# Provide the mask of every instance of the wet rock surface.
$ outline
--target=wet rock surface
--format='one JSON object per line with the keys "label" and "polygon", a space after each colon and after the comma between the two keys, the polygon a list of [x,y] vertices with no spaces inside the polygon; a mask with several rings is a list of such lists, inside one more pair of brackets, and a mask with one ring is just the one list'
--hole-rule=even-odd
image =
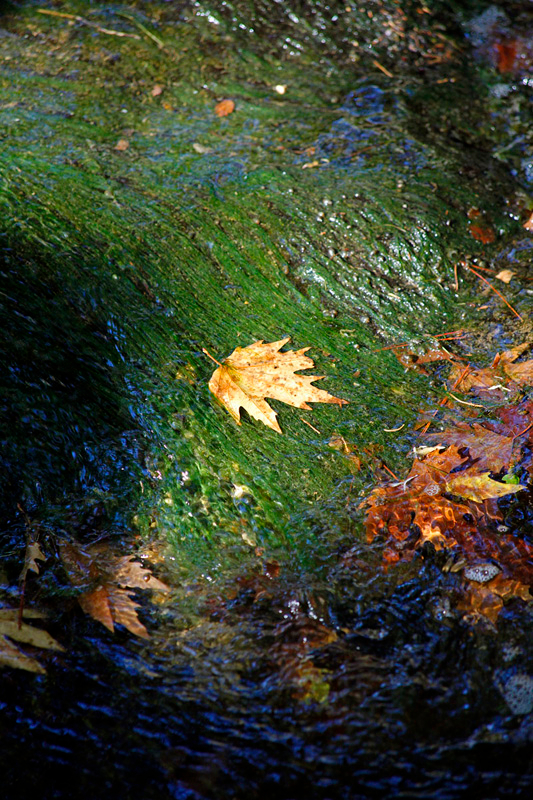
{"label": "wet rock surface", "polygon": [[[405,369],[386,347],[468,325],[478,353],[526,340],[530,334],[528,202],[530,152],[527,54],[511,65],[509,39],[527,10],[520,6],[378,3],[133,3],[16,3],[0,16],[0,236],[2,323],[2,606],[19,606],[19,577],[28,541],[37,536],[47,560],[25,580],[25,605],[47,610],[47,627],[67,651],[41,655],[44,676],[6,668],[2,675],[3,784],[6,798],[71,796],[129,798],[406,797],[529,796],[533,780],[529,726],[530,604],[511,598],[495,625],[471,624],[455,608],[461,573],[442,569],[445,558],[428,547],[410,563],[386,571],[381,564],[382,543],[365,544],[358,504],[384,469],[403,470],[416,435],[408,432],[422,405],[438,396],[439,381]],[[350,402],[343,408],[314,406],[312,413],[276,405],[284,435],[262,429],[247,417],[239,429],[206,391],[212,369],[202,347],[222,361],[235,347],[287,337],[295,348],[309,347],[325,388]],[[113,634],[83,614],[61,563],[58,544],[63,541],[109,543],[141,558],[174,589],[170,600],[136,598],[151,640],[137,640],[119,627]],[[497,297],[484,297],[473,280],[454,286],[454,264],[463,260],[515,272],[505,294],[524,318],[521,324]],[[531,536],[530,504],[522,498],[506,505],[506,521],[516,537]]]}

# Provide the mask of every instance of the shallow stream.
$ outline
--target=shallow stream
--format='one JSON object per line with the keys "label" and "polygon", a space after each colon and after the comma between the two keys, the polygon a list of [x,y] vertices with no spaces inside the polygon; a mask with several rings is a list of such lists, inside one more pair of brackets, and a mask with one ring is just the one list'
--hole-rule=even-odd
{"label": "shallow stream", "polygon": [[[21,573],[31,540],[42,550],[39,572],[25,572],[23,604],[47,615],[35,624],[52,633],[64,652],[21,646],[44,670],[39,674],[4,666],[0,686],[3,797],[177,799],[530,797],[533,784],[533,605],[511,596],[496,620],[461,612],[457,602],[464,580],[441,548],[422,547],[410,562],[383,565],[383,540],[366,541],[361,503],[374,487],[410,470],[419,417],[441,419],[445,366],[406,370],[390,345],[407,344],[413,354],[441,347],[444,332],[462,330],[461,338],[446,343],[465,361],[488,367],[496,353],[531,339],[531,231],[523,226],[532,210],[533,148],[531,111],[533,18],[529,3],[360,2],[135,2],[112,4],[70,1],[6,3],[0,13],[0,311],[4,342],[1,358],[1,606],[8,610],[21,606]],[[323,388],[349,402],[304,411],[274,402],[282,436],[243,414],[240,428],[207,391],[213,368],[203,349],[221,361],[236,348],[290,336],[293,348],[308,347]],[[72,582],[64,552],[69,545],[134,556],[170,587],[169,593],[137,591],[138,615],[151,637],[144,640],[118,624],[113,633],[81,610],[78,600],[88,585]],[[530,490],[500,502],[506,531],[533,547]],[[465,267],[453,276],[458,263],[514,274],[510,283],[497,283],[512,310]],[[220,115],[224,99],[235,105]]]}

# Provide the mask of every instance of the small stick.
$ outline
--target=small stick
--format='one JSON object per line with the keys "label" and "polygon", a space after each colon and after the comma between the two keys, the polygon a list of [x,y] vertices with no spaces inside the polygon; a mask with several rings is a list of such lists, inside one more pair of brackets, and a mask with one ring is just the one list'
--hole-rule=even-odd
{"label": "small stick", "polygon": [[73,20],[87,26],[95,29],[99,32],[109,35],[113,35],[119,37],[126,37],[138,40],[142,38],[137,34],[116,31],[102,27],[78,15],[47,9],[36,9],[36,12],[41,14],[46,15]]}
{"label": "small stick", "polygon": [[467,401],[462,400],[457,397],[451,392],[449,392],[450,396],[459,403],[475,407],[484,408],[486,407],[481,404],[477,404]]}
{"label": "small stick", "polygon": [[153,41],[155,42],[157,46],[160,50],[164,50],[165,46],[164,42],[160,39],[137,20],[133,16],[123,12],[116,12],[121,16],[131,21],[135,25],[147,36]]}
{"label": "small stick", "polygon": [[353,486],[354,482],[354,478],[353,476],[351,481],[346,501],[345,508],[348,508],[348,506],[350,499],[351,493]]}
{"label": "small stick", "polygon": [[222,364],[216,359],[204,348],[202,348],[202,352],[207,355],[210,359],[220,367],[223,367],[223,364]]}
{"label": "small stick", "polygon": [[[459,328],[459,330],[450,332],[446,332],[435,334],[421,334],[421,338],[433,338],[440,339],[441,341],[461,339],[469,332]],[[399,348],[409,347],[410,343],[408,342],[402,342],[404,343],[395,344],[373,350],[371,352],[380,352],[392,349]]]}
{"label": "small stick", "polygon": [[404,427],[406,423],[403,423],[402,425],[396,428],[392,429],[383,429],[384,432],[395,432],[399,431]]}
{"label": "small stick", "polygon": [[375,59],[374,59],[372,63],[383,73],[387,76],[387,77],[392,78],[395,76]]}
{"label": "small stick", "polygon": [[458,388],[463,379],[467,375],[471,368],[469,364],[468,364],[457,380],[455,382],[452,387],[454,390]]}
{"label": "small stick", "polygon": [[501,293],[487,280],[475,270],[471,267],[467,265],[467,268],[477,276],[481,280],[489,286],[502,300],[512,312],[516,315],[518,319],[523,320],[522,316],[515,310]]}
{"label": "small stick", "polygon": [[513,435],[513,440],[521,436],[531,429],[533,426],[533,422],[532,422],[523,430],[515,435],[514,437]]}
{"label": "small stick", "polygon": [[305,423],[304,424],[308,425],[313,431],[320,435],[322,435],[320,431],[310,423],[302,417],[300,417],[301,421]]}
{"label": "small stick", "polygon": [[381,463],[382,467],[397,481],[399,482],[399,479],[389,467],[388,469],[388,467],[382,459]]}

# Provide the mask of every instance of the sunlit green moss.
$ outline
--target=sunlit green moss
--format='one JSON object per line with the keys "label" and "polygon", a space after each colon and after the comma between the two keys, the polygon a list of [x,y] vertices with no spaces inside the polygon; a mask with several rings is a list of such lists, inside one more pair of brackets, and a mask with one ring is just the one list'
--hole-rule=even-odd
{"label": "sunlit green moss", "polygon": [[[181,567],[221,571],[253,555],[258,547],[305,562],[319,547],[319,519],[327,510],[338,534],[354,526],[345,509],[348,476],[354,497],[370,481],[371,458],[354,477],[342,455],[327,445],[332,434],[340,434],[362,453],[368,445],[394,469],[401,469],[408,439],[383,431],[411,421],[428,393],[427,381],[406,374],[385,345],[449,329],[459,317],[453,285],[453,257],[482,247],[469,237],[465,211],[473,204],[492,212],[504,232],[516,224],[502,216],[493,189],[498,176],[474,169],[466,180],[461,148],[448,149],[430,135],[433,117],[462,94],[460,88],[427,89],[406,66],[392,80],[371,64],[382,51],[367,44],[369,16],[343,13],[334,31],[316,3],[316,22],[297,24],[281,9],[275,27],[262,5],[254,12],[263,37],[240,28],[241,4],[195,3],[182,13],[166,3],[93,4],[66,2],[60,13],[80,15],[94,24],[43,14],[30,2],[6,18],[0,65],[0,230],[12,323],[3,379],[16,423],[5,434],[12,457],[7,513],[20,503],[58,530],[123,532],[136,513],[143,535],[169,539]],[[283,437],[247,419],[239,429],[206,391],[212,365],[201,352],[204,346],[218,359],[258,339],[273,340],[289,334],[295,347],[308,345],[327,389],[350,401],[346,408],[316,407],[311,414],[278,406]],[[235,99],[236,112],[219,120],[213,108],[223,96]],[[445,69],[467,74],[461,55]],[[38,372],[36,381],[23,368],[23,362]],[[106,35],[104,28],[129,36]],[[51,2],[38,7],[58,11]]]}

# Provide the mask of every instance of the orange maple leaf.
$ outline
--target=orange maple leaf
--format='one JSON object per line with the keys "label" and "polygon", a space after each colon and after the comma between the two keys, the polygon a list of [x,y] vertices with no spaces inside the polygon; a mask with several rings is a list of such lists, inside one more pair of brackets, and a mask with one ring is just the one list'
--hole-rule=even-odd
{"label": "orange maple leaf", "polygon": [[[240,407],[244,408],[251,416],[277,432],[282,432],[276,418],[278,414],[265,402],[266,397],[281,401],[298,408],[312,410],[307,402],[318,402],[342,405],[348,402],[311,385],[314,381],[323,379],[324,376],[308,376],[296,375],[296,371],[314,368],[314,361],[303,354],[310,348],[306,347],[296,351],[278,352],[291,338],[287,337],[273,343],[256,342],[244,348],[238,347],[232,353],[214,372],[209,382],[209,389],[224,406],[239,425],[240,423]],[[210,354],[204,349],[205,353],[211,358]]]}

